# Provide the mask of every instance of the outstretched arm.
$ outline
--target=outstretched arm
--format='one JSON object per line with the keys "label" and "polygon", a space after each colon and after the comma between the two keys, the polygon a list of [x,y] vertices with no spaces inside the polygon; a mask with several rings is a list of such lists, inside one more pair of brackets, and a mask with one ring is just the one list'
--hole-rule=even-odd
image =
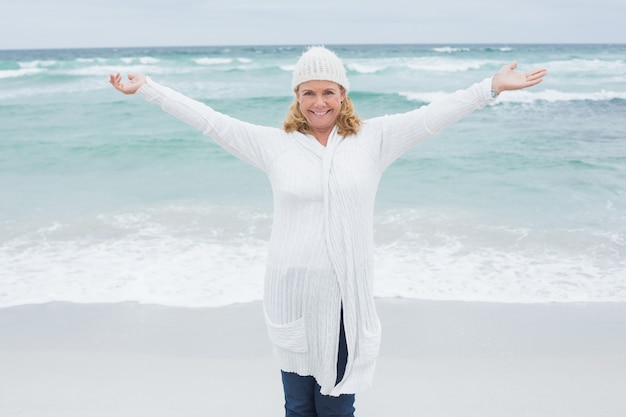
{"label": "outstretched arm", "polygon": [[129,74],[128,77],[129,81],[127,83],[123,83],[120,73],[110,74],[110,78],[109,82],[113,85],[114,88],[121,92],[125,94],[135,94],[138,89],[146,83],[146,79],[145,75],[141,74]]}
{"label": "outstretched arm", "polygon": [[[490,91],[492,89],[498,94],[504,91],[524,89],[539,84],[547,73],[546,69],[538,69],[526,72],[516,72],[517,62],[513,61],[509,64],[505,65],[494,75],[464,90],[460,90],[428,105],[407,113],[376,118],[376,123],[382,123],[381,145],[375,143],[376,149],[381,149],[381,166],[385,168],[406,151],[422,141],[435,134],[478,109],[495,100]],[[372,120],[369,125],[373,125]]]}
{"label": "outstretched arm", "polygon": [[518,64],[515,60],[509,64],[502,67],[492,78],[492,89],[495,90],[496,94],[499,94],[503,91],[524,89],[539,84],[547,73],[547,69],[536,69],[525,73],[515,72]]}
{"label": "outstretched arm", "polygon": [[123,83],[120,73],[110,75],[109,81],[115,89],[125,94],[135,94],[149,102],[157,104],[168,113],[214,139],[221,146],[229,152],[239,158],[266,172],[275,154],[279,153],[286,144],[291,144],[294,140],[287,140],[285,131],[272,128],[256,125],[241,121],[216,111],[203,103],[186,96],[172,89],[159,84],[153,80],[141,74],[129,74],[127,82]]}

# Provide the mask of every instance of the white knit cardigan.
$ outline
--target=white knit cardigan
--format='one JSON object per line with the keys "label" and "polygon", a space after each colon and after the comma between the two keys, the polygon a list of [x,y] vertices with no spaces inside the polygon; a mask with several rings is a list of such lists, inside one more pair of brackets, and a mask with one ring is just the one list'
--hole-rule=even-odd
{"label": "white knit cardigan", "polygon": [[[371,385],[381,338],[381,330],[373,295],[373,216],[376,192],[382,173],[393,161],[413,146],[465,116],[491,102],[491,77],[465,90],[461,90],[428,105],[406,113],[373,118],[365,121],[357,135],[341,137],[334,128],[325,148],[313,136],[250,124],[222,114],[203,104],[150,80],[136,93],[148,101],[159,104],[165,111],[198,129],[230,153],[260,169],[268,176],[273,192],[274,213],[264,284],[264,309],[269,337],[274,347],[275,356],[282,370],[315,377],[323,394],[335,396],[362,391]],[[348,352],[348,361],[343,379],[336,385],[340,316],[342,307]]]}

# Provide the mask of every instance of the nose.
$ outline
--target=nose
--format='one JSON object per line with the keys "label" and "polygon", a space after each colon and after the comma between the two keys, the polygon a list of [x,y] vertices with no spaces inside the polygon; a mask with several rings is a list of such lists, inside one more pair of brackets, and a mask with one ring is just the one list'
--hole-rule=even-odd
{"label": "nose", "polygon": [[316,95],[315,100],[315,105],[318,106],[325,106],[326,102],[324,96],[320,94],[321,95]]}

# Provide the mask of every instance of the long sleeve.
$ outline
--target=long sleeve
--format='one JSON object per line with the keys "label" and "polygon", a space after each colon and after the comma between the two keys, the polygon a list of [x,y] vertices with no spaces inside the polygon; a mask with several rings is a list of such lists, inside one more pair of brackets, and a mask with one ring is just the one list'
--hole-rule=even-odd
{"label": "long sleeve", "polygon": [[136,94],[149,102],[160,105],[163,110],[200,131],[205,135],[212,137],[214,141],[226,150],[240,159],[266,172],[273,158],[279,150],[286,134],[280,129],[256,125],[241,121],[216,111],[208,106],[160,84],[148,78],[148,82],[139,89]]}
{"label": "long sleeve", "polygon": [[491,96],[491,77],[479,82],[466,89],[457,91],[444,98],[440,99],[418,109],[405,113],[380,117],[369,121],[372,127],[381,129],[376,143],[380,157],[381,168],[385,169],[397,158],[417,144],[470,114],[474,111],[495,100]]}

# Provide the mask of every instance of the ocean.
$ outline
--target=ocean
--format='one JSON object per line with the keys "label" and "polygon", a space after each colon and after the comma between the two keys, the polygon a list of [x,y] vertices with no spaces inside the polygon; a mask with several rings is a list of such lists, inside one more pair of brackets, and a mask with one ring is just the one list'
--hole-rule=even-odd
{"label": "ocean", "polygon": [[[272,220],[271,192],[266,176],[223,151],[204,136],[137,97],[121,95],[108,84],[108,74],[141,72],[222,112],[253,123],[280,127],[293,97],[290,88],[291,71],[304,46],[213,46],[203,47],[0,51],[0,307],[52,302],[95,303],[133,302],[186,307],[210,307],[261,300],[265,259]],[[626,45],[329,45],[345,62],[357,111],[362,118],[407,111],[492,75],[504,64],[517,59],[521,72],[543,66],[550,72],[543,83],[529,90],[505,93],[497,100],[407,153],[387,170],[380,185],[375,215],[376,297],[516,303],[626,302]]]}

